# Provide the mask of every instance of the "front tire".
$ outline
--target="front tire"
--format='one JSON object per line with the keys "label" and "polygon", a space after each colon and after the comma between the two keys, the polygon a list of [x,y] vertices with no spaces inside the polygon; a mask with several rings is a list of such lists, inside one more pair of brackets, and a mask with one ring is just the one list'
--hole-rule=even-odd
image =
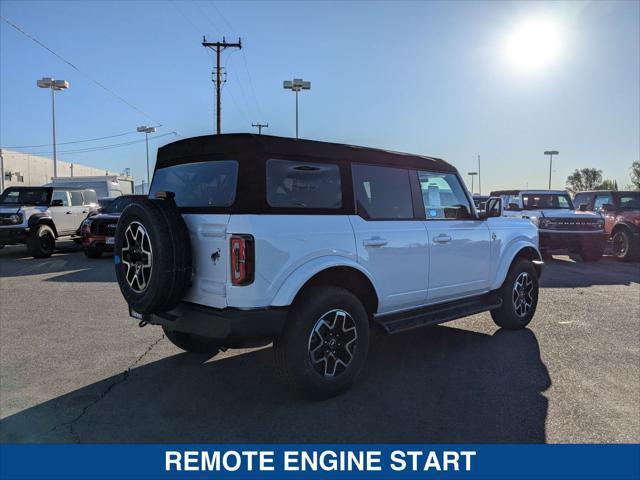
{"label": "front tire", "polygon": [[183,350],[192,353],[216,355],[220,350],[220,346],[215,340],[200,336],[183,332],[173,331],[163,327],[164,334],[174,345]]}
{"label": "front tire", "polygon": [[631,261],[638,255],[638,246],[634,245],[633,238],[630,232],[624,229],[620,229],[614,233],[612,238],[613,244],[613,253],[617,260],[624,261]]}
{"label": "front tire", "polygon": [[499,293],[502,298],[502,306],[490,312],[495,323],[500,327],[513,330],[525,328],[531,321],[535,313],[537,306],[539,289],[538,278],[535,268],[532,262],[526,259],[522,259],[515,262],[511,267],[504,282],[499,291]]}
{"label": "front tire", "polygon": [[367,312],[358,298],[347,290],[335,287],[323,286],[310,289],[298,298],[290,310],[284,331],[274,342],[274,351],[278,372],[291,388],[309,397],[320,399],[332,397],[345,391],[354,383],[364,366],[368,352],[369,342],[369,321]]}
{"label": "front tire", "polygon": [[52,228],[47,225],[41,224],[33,228],[27,239],[27,249],[30,255],[31,255],[35,258],[46,258],[51,256],[55,249],[55,234]]}

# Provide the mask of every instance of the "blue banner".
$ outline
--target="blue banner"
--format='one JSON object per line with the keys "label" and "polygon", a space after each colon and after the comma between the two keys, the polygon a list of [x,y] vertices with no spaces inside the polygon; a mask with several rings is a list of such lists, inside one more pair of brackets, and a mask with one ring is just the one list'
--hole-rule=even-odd
{"label": "blue banner", "polygon": [[421,444],[377,445],[373,444],[351,445],[250,445],[177,445],[0,445],[0,479],[175,479],[314,479],[511,479],[640,479],[640,445],[425,445]]}

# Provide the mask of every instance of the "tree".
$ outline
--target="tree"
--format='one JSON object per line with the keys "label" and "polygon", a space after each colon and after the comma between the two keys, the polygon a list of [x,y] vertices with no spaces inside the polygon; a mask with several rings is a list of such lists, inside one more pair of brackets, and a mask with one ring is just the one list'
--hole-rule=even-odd
{"label": "tree", "polygon": [[636,190],[640,190],[640,161],[636,161],[632,163],[630,176],[633,187]]}
{"label": "tree", "polygon": [[618,189],[617,180],[605,179],[602,183],[595,188],[597,190],[610,190],[617,191]]}
{"label": "tree", "polygon": [[595,190],[602,182],[602,171],[594,168],[584,168],[582,169],[576,169],[572,174],[567,177],[566,184],[567,189],[573,194],[579,191],[590,190]]}

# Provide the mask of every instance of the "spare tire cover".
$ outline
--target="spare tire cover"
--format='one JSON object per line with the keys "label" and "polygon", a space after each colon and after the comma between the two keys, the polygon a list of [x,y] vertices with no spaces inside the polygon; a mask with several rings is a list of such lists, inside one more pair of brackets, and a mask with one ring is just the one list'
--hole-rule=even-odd
{"label": "spare tire cover", "polygon": [[181,215],[172,199],[141,199],[134,202],[125,208],[120,217],[117,226],[114,245],[114,259],[116,275],[121,292],[133,310],[145,314],[165,312],[177,306],[181,301],[190,285],[192,269],[191,243],[188,230]]}

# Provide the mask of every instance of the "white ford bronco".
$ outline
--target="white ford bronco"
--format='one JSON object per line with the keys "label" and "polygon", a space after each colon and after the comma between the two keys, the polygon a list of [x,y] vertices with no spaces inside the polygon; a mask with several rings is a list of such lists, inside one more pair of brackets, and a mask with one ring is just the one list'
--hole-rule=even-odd
{"label": "white ford bronco", "polygon": [[186,139],[160,147],[149,198],[135,201],[122,212],[116,231],[114,259],[118,283],[133,316],[142,325],[160,325],[171,342],[189,352],[216,353],[219,349],[272,341],[278,369],[291,386],[314,397],[328,397],[344,391],[361,372],[367,356],[370,332],[375,327],[389,334],[444,322],[489,310],[496,324],[507,329],[525,328],[535,313],[538,297],[538,279],[542,268],[537,229],[529,220],[502,218],[500,198],[489,198],[484,214],[477,213],[471,196],[454,167],[440,159],[339,144],[248,134],[230,134]]}
{"label": "white ford bronco", "polygon": [[579,254],[583,261],[599,261],[604,253],[608,237],[604,229],[604,218],[598,213],[575,209],[568,192],[561,190],[505,190],[491,192],[491,196],[499,196],[503,199],[504,208],[503,215],[509,217],[528,218],[538,227],[540,248],[543,254],[555,250],[567,250],[571,253]]}
{"label": "white ford bronco", "polygon": [[8,187],[0,196],[0,249],[6,245],[19,244],[26,244],[29,254],[37,258],[49,257],[54,251],[56,239],[72,239],[78,236],[80,225],[86,217],[99,209],[95,191],[91,189],[44,187]]}

